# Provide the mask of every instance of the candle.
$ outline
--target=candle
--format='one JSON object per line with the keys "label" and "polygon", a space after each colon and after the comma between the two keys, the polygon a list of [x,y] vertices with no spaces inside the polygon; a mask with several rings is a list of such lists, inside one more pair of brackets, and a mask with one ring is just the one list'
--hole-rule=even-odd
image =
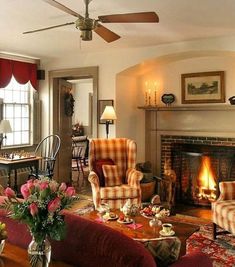
{"label": "candle", "polygon": [[156,107],[157,104],[157,82],[154,82],[154,91],[155,89],[154,94],[154,103]]}

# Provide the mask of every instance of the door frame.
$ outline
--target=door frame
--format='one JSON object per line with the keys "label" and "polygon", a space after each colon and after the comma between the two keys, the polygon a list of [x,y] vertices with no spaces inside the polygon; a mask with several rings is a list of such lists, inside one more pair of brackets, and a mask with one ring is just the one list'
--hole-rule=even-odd
{"label": "door frame", "polygon": [[[98,66],[94,67],[90,67],[78,68],[69,69],[55,70],[49,71],[49,129],[49,134],[59,134],[59,130],[61,126],[60,116],[59,116],[61,108],[59,105],[59,100],[58,79],[76,79],[93,78],[93,105],[92,128],[92,138],[98,137],[98,123],[97,114],[98,92]],[[54,172],[55,177],[59,177],[59,167],[56,161]],[[69,165],[68,168],[72,168]],[[68,131],[70,130],[72,129],[68,129]]]}

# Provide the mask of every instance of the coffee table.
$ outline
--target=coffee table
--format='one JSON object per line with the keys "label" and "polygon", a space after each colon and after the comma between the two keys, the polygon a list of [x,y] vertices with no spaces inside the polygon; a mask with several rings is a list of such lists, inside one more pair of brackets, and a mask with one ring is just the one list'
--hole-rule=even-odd
{"label": "coffee table", "polygon": [[[138,241],[154,240],[161,237],[159,231],[163,228],[160,226],[156,226],[150,227],[149,222],[150,218],[146,218],[139,214],[138,216],[131,217],[136,224],[142,224],[143,226],[137,229],[128,228],[126,224],[122,224],[114,220],[100,222],[107,226],[112,228]],[[173,230],[175,231],[175,235],[181,240],[181,247],[180,256],[186,255],[186,240],[195,232],[199,230],[199,226],[185,223],[181,222],[172,222],[171,217],[160,220],[163,222],[170,222],[173,226]],[[99,221],[100,215],[97,211],[91,211],[79,216],[81,216],[92,221]],[[118,215],[121,213],[119,210],[114,210],[113,212]]]}

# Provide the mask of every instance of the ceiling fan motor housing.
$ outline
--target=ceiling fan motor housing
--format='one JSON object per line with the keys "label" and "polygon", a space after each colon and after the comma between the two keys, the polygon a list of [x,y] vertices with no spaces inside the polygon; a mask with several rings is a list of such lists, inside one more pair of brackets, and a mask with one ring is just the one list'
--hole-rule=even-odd
{"label": "ceiling fan motor housing", "polygon": [[92,40],[92,30],[96,28],[97,25],[97,21],[93,19],[87,18],[80,18],[75,22],[76,24],[76,28],[79,28],[81,32],[81,39],[84,41],[88,41]]}

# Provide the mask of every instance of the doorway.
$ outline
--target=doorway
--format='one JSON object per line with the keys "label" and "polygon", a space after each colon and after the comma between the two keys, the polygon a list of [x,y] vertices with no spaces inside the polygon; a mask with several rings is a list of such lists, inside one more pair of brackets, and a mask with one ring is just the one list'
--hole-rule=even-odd
{"label": "doorway", "polygon": [[56,163],[55,167],[55,171],[54,178],[59,182],[70,182],[71,176],[71,152],[72,142],[71,138],[72,134],[72,117],[65,114],[64,109],[64,93],[71,89],[71,84],[66,81],[69,80],[92,79],[93,83],[92,111],[91,128],[91,132],[90,137],[95,138],[98,136],[97,113],[98,87],[98,67],[88,67],[84,68],[80,68],[61,70],[49,71],[50,93],[50,130],[49,128],[50,133],[57,134],[61,137],[61,146]]}

